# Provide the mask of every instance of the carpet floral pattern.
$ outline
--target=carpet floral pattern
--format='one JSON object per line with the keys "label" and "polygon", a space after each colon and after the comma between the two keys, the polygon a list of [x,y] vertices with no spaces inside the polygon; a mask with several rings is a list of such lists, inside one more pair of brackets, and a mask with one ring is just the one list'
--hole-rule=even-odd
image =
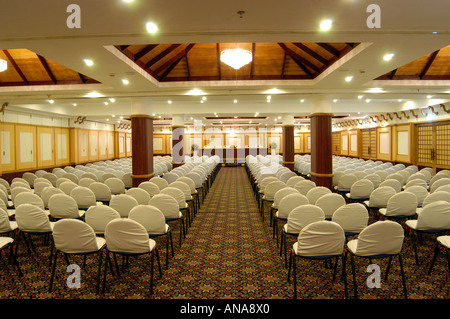
{"label": "carpet floral pattern", "polygon": [[[267,217],[263,221],[258,211],[258,207],[245,169],[241,167],[222,167],[219,172],[180,247],[178,242],[179,230],[178,224],[171,224],[175,253],[170,257],[167,270],[165,263],[165,238],[157,238],[162,271],[162,278],[155,266],[154,299],[287,299],[293,297],[293,281],[287,282],[287,272]],[[96,255],[88,256],[84,267],[82,257],[70,258],[70,263],[81,266],[81,288],[75,289],[68,288],[67,279],[70,275],[66,270],[67,265],[63,257],[59,258],[53,292],[47,292],[50,275],[50,246],[45,245],[43,239],[35,237],[36,254],[27,252],[26,246],[22,243],[19,248],[18,257],[24,276],[19,279],[15,268],[8,264],[8,251],[2,253],[2,267],[0,271],[0,299],[149,299],[150,257],[145,255],[130,259],[127,267],[121,269],[121,277],[114,276],[108,271],[105,292],[99,294],[95,291],[98,260]],[[411,236],[406,236],[402,252],[409,299],[447,299],[449,292],[449,270],[443,252],[439,255],[432,274],[428,276],[428,268],[434,251],[435,237],[425,235],[419,249],[420,265],[416,265]],[[297,260],[298,278],[298,299],[344,299],[344,282],[338,278],[332,282],[332,270],[322,261]],[[384,282],[384,273],[387,263],[384,259],[375,261],[381,268],[381,288],[371,289],[367,287],[366,280],[370,274],[366,272],[368,260],[356,259],[358,295],[360,299],[403,299],[403,293],[398,259],[394,258],[388,280]],[[351,275],[350,260],[347,260],[347,278],[349,295],[352,296],[353,279]],[[289,238],[289,248],[296,238]],[[342,265],[339,260],[339,272]]]}

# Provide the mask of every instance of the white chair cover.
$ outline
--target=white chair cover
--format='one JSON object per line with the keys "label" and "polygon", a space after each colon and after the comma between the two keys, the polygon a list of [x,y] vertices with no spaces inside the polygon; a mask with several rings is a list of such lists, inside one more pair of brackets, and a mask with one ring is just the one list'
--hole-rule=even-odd
{"label": "white chair cover", "polygon": [[108,223],[105,230],[105,237],[108,250],[113,252],[132,253],[147,253],[153,251],[156,245],[156,242],[148,237],[148,234],[144,226],[133,220],[121,218],[119,219],[115,219]]}
{"label": "white chair cover", "polygon": [[72,219],[61,219],[54,224],[53,231],[53,236],[56,249],[57,249],[66,253],[74,253],[95,252],[102,248],[106,242],[104,238],[96,237],[93,228],[83,221]]}
{"label": "white chair cover", "polygon": [[315,204],[318,199],[323,196],[327,194],[331,194],[331,190],[326,187],[322,186],[316,186],[308,191],[306,195],[310,203],[311,204]]}
{"label": "white chair cover", "polygon": [[305,179],[305,180],[297,182],[294,187],[295,189],[299,191],[299,193],[306,196],[309,190],[310,190],[316,187],[316,185],[314,181],[308,180]]}
{"label": "white chair cover", "polygon": [[176,219],[182,217],[177,200],[171,196],[167,194],[157,194],[151,198],[148,204],[156,207],[163,213],[167,220],[168,219]]}
{"label": "white chair cover", "polygon": [[91,226],[96,233],[104,234],[106,226],[110,221],[121,217],[119,213],[113,208],[106,205],[100,205],[98,206],[93,206],[88,209],[85,214],[85,222]]}
{"label": "white chair cover", "polygon": [[325,218],[331,218],[336,209],[347,204],[344,198],[344,197],[339,194],[335,193],[329,193],[331,194],[326,194],[319,198],[315,203],[316,206],[320,207],[323,211],[325,215]]}
{"label": "white chair cover", "polygon": [[299,193],[295,188],[289,187],[286,186],[277,191],[274,196],[273,208],[278,208],[281,200],[288,195],[292,194]]}
{"label": "white chair cover", "polygon": [[160,189],[157,184],[154,183],[149,181],[147,181],[139,184],[138,188],[144,189],[150,196],[151,197],[152,197],[160,193]]}
{"label": "white chair cover", "polygon": [[289,213],[285,227],[285,233],[298,233],[307,225],[313,222],[324,220],[325,216],[323,211],[321,208],[311,204],[302,205],[295,208]]}
{"label": "white chair cover", "polygon": [[164,214],[157,207],[150,205],[138,205],[131,210],[129,214],[129,218],[138,222],[147,230],[148,234],[156,235],[163,234],[167,233],[169,227],[166,223]]}
{"label": "white chair cover", "polygon": [[88,208],[91,206],[95,206],[96,204],[96,199],[95,195],[90,188],[78,186],[74,188],[73,188],[71,192],[70,191],[70,196],[74,198],[77,203],[79,208]]}
{"label": "white chair cover", "polygon": [[297,193],[290,194],[282,198],[279,203],[278,208],[276,215],[277,218],[286,219],[291,211],[295,208],[302,205],[306,205],[310,203],[309,202],[306,196],[301,194],[297,192]]}
{"label": "white chair cover", "polygon": [[387,207],[379,210],[380,213],[386,216],[393,216],[400,215],[411,216],[415,214],[417,209],[418,203],[417,197],[413,193],[407,192],[401,192],[395,194],[388,200]]}
{"label": "white chair cover", "polygon": [[78,218],[84,215],[84,211],[80,211],[78,208],[78,204],[74,198],[66,194],[54,194],[49,200],[49,211],[51,216],[55,218]]}
{"label": "white chair cover", "polygon": [[[149,181],[155,184],[159,187],[160,190],[165,189],[163,188],[168,187],[169,183],[164,179],[163,178],[158,176],[153,176]],[[201,183],[200,186],[202,185]]]}
{"label": "white chair cover", "polygon": [[349,203],[351,204],[340,206],[342,207],[337,208],[332,217],[332,221],[336,222],[343,228],[345,232],[350,233],[359,233],[368,225],[369,217],[368,211],[364,205],[360,203]]}
{"label": "white chair cover", "polygon": [[374,185],[371,180],[367,179],[361,179],[352,184],[352,185],[350,189],[350,198],[355,199],[360,199],[369,198],[371,193],[374,189]]}
{"label": "white chair cover", "polygon": [[125,193],[125,186],[124,182],[120,179],[116,177],[111,177],[104,181],[104,184],[108,186],[111,190],[111,193],[112,195],[123,194]]}
{"label": "white chair cover", "polygon": [[418,230],[440,230],[438,229],[446,230],[450,230],[450,203],[446,201],[435,201],[425,206],[420,213],[417,220],[408,220],[405,222],[408,227]]}
{"label": "white chair cover", "polygon": [[110,187],[109,187],[105,184],[101,182],[94,182],[89,185],[89,189],[94,193],[96,200],[103,201],[107,201],[111,200],[111,196],[112,196]]}
{"label": "white chair cover", "polygon": [[131,188],[126,191],[126,194],[131,196],[134,198],[135,198],[139,205],[147,205],[150,199],[151,198],[149,193],[145,190],[141,188],[135,187],[133,188]]}
{"label": "white chair cover", "polygon": [[23,204],[16,208],[15,213],[15,218],[18,226],[20,230],[30,232],[51,232],[53,228],[54,223],[49,221],[49,219],[45,213],[42,209],[34,205],[30,204]]}
{"label": "white chair cover", "polygon": [[348,249],[354,254],[358,256],[374,256],[388,254],[397,254],[401,252],[404,238],[404,231],[402,226],[397,222],[385,220],[387,221],[378,221],[368,226],[362,230],[357,239],[352,240],[347,243]]}
{"label": "white chair cover", "polygon": [[342,227],[338,224],[331,221],[318,221],[309,224],[303,228],[299,234],[297,242],[293,246],[294,253],[301,256],[331,256],[342,255],[345,242],[345,236]]}
{"label": "white chair cover", "polygon": [[133,197],[129,195],[125,194],[121,194],[117,195],[113,195],[110,201],[109,206],[114,209],[119,213],[121,217],[128,217],[129,213],[130,210],[134,207],[139,205],[138,201]]}
{"label": "white chair cover", "polygon": [[372,192],[369,198],[368,205],[370,207],[386,207],[389,199],[397,193],[392,187],[388,186],[380,186]]}

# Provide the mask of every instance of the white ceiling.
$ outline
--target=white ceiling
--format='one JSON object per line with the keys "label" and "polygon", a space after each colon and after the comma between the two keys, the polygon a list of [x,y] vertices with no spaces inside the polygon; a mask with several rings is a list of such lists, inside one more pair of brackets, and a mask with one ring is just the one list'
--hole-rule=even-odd
{"label": "white ceiling", "polygon": [[[104,120],[112,114],[127,117],[131,112],[131,98],[136,97],[152,97],[151,108],[155,116],[169,117],[173,114],[185,114],[190,117],[214,116],[214,112],[221,116],[252,116],[256,113],[273,117],[286,113],[302,116],[308,115],[311,110],[310,98],[314,95],[325,94],[331,99],[337,99],[332,109],[335,115],[401,111],[407,101],[413,101],[419,106],[442,103],[449,99],[450,81],[373,81],[379,76],[450,44],[450,2],[439,0],[379,0],[370,2],[359,0],[289,0],[271,1],[229,0],[225,1],[175,0],[135,0],[129,4],[119,0],[19,0],[11,1],[1,0],[0,24],[0,49],[26,48],[51,60],[95,79],[102,84],[34,87],[0,87],[0,103],[8,102],[10,106],[72,116],[86,116],[91,119]],[[234,42],[355,42],[362,43],[315,80],[186,82],[182,83],[159,83],[123,58],[119,52],[112,49],[112,45],[163,43],[195,43]],[[77,3],[81,9],[81,29],[71,29],[66,26],[67,5]],[[381,29],[371,29],[366,25],[367,7],[372,2],[381,7]],[[333,18],[333,29],[326,33],[317,31],[322,18]],[[208,98],[204,103],[200,103],[201,96],[189,96],[185,94],[193,87],[202,90]],[[151,35],[146,32],[144,24],[151,20],[159,26],[159,33]],[[266,100],[266,91],[275,87],[284,94],[273,94],[270,104]],[[105,98],[84,98],[91,90],[101,93]],[[396,53],[390,62],[383,61],[383,55],[389,52]],[[83,61],[84,57],[92,59],[96,64],[89,68]],[[368,88],[383,88],[384,93],[367,93]],[[351,74],[355,77],[351,83],[344,82],[344,77]],[[107,97],[116,97],[116,102],[104,105]],[[52,106],[45,102],[49,95],[56,101]],[[129,78],[130,84],[126,86],[121,83],[122,78]],[[246,11],[242,18],[236,13],[241,10]],[[426,99],[431,93],[433,100]]]}

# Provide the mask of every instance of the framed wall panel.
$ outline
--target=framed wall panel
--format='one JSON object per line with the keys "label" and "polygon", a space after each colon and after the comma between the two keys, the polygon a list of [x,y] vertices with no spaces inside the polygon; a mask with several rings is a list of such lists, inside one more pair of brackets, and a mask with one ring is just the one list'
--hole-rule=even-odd
{"label": "framed wall panel", "polygon": [[54,142],[54,128],[41,127],[37,127],[37,163],[38,167],[46,167],[55,165]]}
{"label": "framed wall panel", "polygon": [[341,132],[341,155],[348,155],[349,153],[349,135],[347,131],[345,132]]}
{"label": "framed wall panel", "polygon": [[392,146],[393,152],[394,160],[399,162],[410,163],[412,162],[412,140],[413,128],[412,124],[407,124],[405,125],[399,125],[393,127],[393,148]]}
{"label": "framed wall panel", "polygon": [[58,165],[68,165],[70,162],[69,136],[70,136],[68,128],[54,128],[55,158],[55,164]]}
{"label": "framed wall panel", "polygon": [[78,156],[77,163],[81,163],[86,162],[89,160],[89,131],[87,130],[82,129],[78,129],[77,134],[78,132],[78,141],[77,145],[78,151]]}
{"label": "framed wall panel", "polygon": [[154,134],[153,137],[153,154],[165,154],[166,152],[166,141],[165,135],[161,134]]}
{"label": "framed wall panel", "polygon": [[117,152],[116,157],[119,158],[126,157],[126,142],[125,137],[126,139],[125,133],[117,132],[116,131],[117,143]]}
{"label": "framed wall panel", "polygon": [[0,170],[2,173],[8,171],[12,171],[16,169],[15,157],[15,125],[10,123],[0,123]]}
{"label": "framed wall panel", "polygon": [[98,159],[100,160],[104,160],[108,158],[108,153],[107,149],[108,145],[107,140],[107,132],[105,131],[99,131],[98,134]]}
{"label": "framed wall panel", "polygon": [[16,125],[16,131],[15,140],[17,148],[16,149],[16,169],[20,170],[25,169],[33,169],[37,167],[36,158],[36,126],[20,125]]}
{"label": "framed wall panel", "polygon": [[304,151],[304,145],[303,138],[304,138],[303,134],[299,134],[294,136],[294,153],[303,153]]}
{"label": "framed wall panel", "polygon": [[89,147],[88,145],[89,155],[89,160],[92,161],[97,161],[99,158],[99,149],[98,151],[99,145],[99,132],[94,130],[90,130],[88,134],[89,138],[89,143],[88,141]]}
{"label": "framed wall panel", "polygon": [[348,132],[348,139],[349,143],[348,150],[348,155],[351,156],[358,156],[359,146],[359,134],[358,130],[352,130]]}
{"label": "framed wall panel", "polygon": [[110,159],[114,158],[115,151],[114,142],[114,132],[111,131],[107,131],[107,158]]}
{"label": "framed wall panel", "polygon": [[275,150],[277,152],[282,152],[282,142],[281,133],[279,134],[274,134],[270,133],[272,134],[268,134],[267,139],[267,147],[270,148],[271,143],[276,143],[277,147]]}
{"label": "framed wall panel", "polygon": [[130,133],[126,133],[125,138],[126,136],[125,144],[126,142],[126,156],[128,157],[132,156],[132,135]]}
{"label": "framed wall panel", "polygon": [[334,132],[336,133],[332,133],[332,154],[335,155],[340,155],[341,141],[341,139],[340,132]]}
{"label": "framed wall panel", "polygon": [[391,146],[391,127],[385,127],[383,128],[377,128],[377,159],[390,161],[392,157]]}
{"label": "framed wall panel", "polygon": [[304,152],[307,153],[311,153],[311,134],[309,133],[305,133],[303,134],[304,138]]}

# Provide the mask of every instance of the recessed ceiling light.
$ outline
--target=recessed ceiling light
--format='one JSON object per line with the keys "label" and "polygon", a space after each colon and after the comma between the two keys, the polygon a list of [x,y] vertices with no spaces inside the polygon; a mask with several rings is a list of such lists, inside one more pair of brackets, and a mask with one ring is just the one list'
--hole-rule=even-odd
{"label": "recessed ceiling light", "polygon": [[147,22],[146,24],[146,28],[149,33],[156,33],[158,30],[158,28],[155,23],[151,22]]}
{"label": "recessed ceiling light", "polygon": [[51,105],[52,103],[53,105],[54,101],[53,99],[49,99],[48,101]]}
{"label": "recessed ceiling light", "polygon": [[284,93],[284,92],[276,88],[272,88],[274,89],[270,89],[264,92],[266,94],[280,94]]}
{"label": "recessed ceiling light", "polygon": [[113,98],[109,98],[109,101],[113,103],[115,102],[115,99]]}
{"label": "recessed ceiling light", "polygon": [[193,89],[189,91],[185,94],[188,95],[203,95],[204,93],[204,92],[198,89]]}
{"label": "recessed ceiling light", "polygon": [[402,99],[398,99],[398,102],[402,102],[403,100]]}
{"label": "recessed ceiling light", "polygon": [[135,0],[121,0],[126,3],[130,3],[134,1]]}
{"label": "recessed ceiling light", "polygon": [[302,99],[299,101],[303,103],[303,102],[306,100]]}
{"label": "recessed ceiling light", "polygon": [[109,105],[109,103],[108,102],[104,102],[105,105]]}
{"label": "recessed ceiling light", "polygon": [[106,121],[109,121],[109,118],[107,118]]}
{"label": "recessed ceiling light", "polygon": [[127,79],[123,79],[121,80],[124,85],[128,85],[129,84],[129,80]]}
{"label": "recessed ceiling light", "polygon": [[364,96],[365,95],[360,95],[359,94],[358,99],[362,99]]}
{"label": "recessed ceiling light", "polygon": [[371,88],[369,89],[365,92],[372,93],[381,93],[385,91],[381,88]]}
{"label": "recessed ceiling light", "polygon": [[322,20],[320,24],[320,30],[323,31],[329,31],[331,29],[333,21],[330,19],[324,19],[326,20]]}
{"label": "recessed ceiling light", "polygon": [[428,95],[427,98],[430,99],[434,96],[431,95]]}
{"label": "recessed ceiling light", "polygon": [[385,54],[383,58],[385,61],[389,61],[393,58],[395,54],[393,53],[387,53],[389,54]]}
{"label": "recessed ceiling light", "polygon": [[366,103],[369,103],[371,100],[372,99],[366,99]]}
{"label": "recessed ceiling light", "polygon": [[123,116],[120,116],[120,119],[123,119]]}
{"label": "recessed ceiling light", "polygon": [[346,78],[345,76],[345,81],[348,82],[352,81],[353,77],[354,76],[347,76]]}
{"label": "recessed ceiling light", "polygon": [[84,97],[94,98],[103,97],[103,95],[102,94],[95,91],[94,91],[87,93]]}
{"label": "recessed ceiling light", "polygon": [[168,100],[168,104],[171,104],[173,102],[170,100]]}
{"label": "recessed ceiling light", "polygon": [[202,98],[203,101],[206,101],[207,99],[204,95]]}
{"label": "recessed ceiling light", "polygon": [[236,99],[232,102],[237,103],[239,101]]}
{"label": "recessed ceiling light", "polygon": [[112,116],[114,119],[115,115],[114,114],[110,116]]}
{"label": "recessed ceiling light", "polygon": [[72,103],[73,106],[77,106],[77,103]]}
{"label": "recessed ceiling light", "polygon": [[93,60],[89,59],[83,59],[84,63],[88,66],[90,66],[94,65],[94,64]]}
{"label": "recessed ceiling light", "polygon": [[339,99],[334,99],[333,102],[337,102],[338,100]]}
{"label": "recessed ceiling light", "polygon": [[431,32],[434,34],[438,34],[438,32],[436,31]]}

